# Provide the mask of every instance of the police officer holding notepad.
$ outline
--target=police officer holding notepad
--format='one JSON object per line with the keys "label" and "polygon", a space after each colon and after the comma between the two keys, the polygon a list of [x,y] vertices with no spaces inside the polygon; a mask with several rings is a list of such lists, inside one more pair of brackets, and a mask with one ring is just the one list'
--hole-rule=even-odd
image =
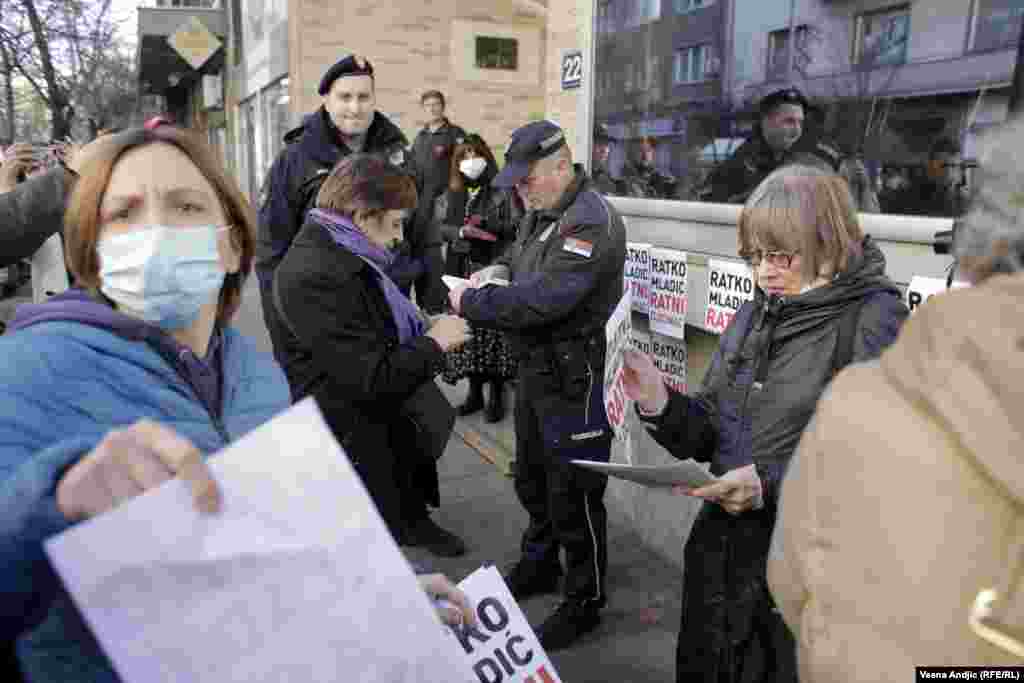
{"label": "police officer holding notepad", "polygon": [[453,308],[474,325],[504,330],[520,363],[515,408],[516,454],[515,490],[530,519],[522,540],[522,556],[506,580],[517,599],[556,590],[563,571],[559,558],[560,548],[566,551],[564,602],[537,630],[546,650],[565,648],[598,624],[600,610],[605,604],[606,539],[605,476],[569,464],[572,459],[608,461],[613,434],[603,407],[604,327],[623,294],[623,278],[626,249],[625,226],[621,216],[597,193],[582,166],[574,164],[563,129],[548,121],[536,121],[515,130],[507,150],[504,169],[494,180],[495,187],[516,187],[528,211],[521,223],[516,244],[491,266],[472,275],[475,283],[494,276],[510,279],[510,286],[458,286],[449,293]]}

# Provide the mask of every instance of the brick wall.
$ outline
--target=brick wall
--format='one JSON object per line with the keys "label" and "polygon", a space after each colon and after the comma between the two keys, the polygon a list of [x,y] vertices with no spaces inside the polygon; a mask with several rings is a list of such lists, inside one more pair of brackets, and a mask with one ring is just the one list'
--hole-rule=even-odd
{"label": "brick wall", "polygon": [[[377,78],[377,109],[392,117],[412,140],[425,122],[418,98],[425,89],[440,89],[448,98],[448,117],[468,130],[480,133],[493,146],[501,148],[516,125],[544,112],[543,71],[544,19],[531,13],[515,0],[420,0],[414,3],[383,3],[372,0],[289,0],[290,100],[294,113],[313,111],[321,102],[315,90],[324,71],[341,55],[350,51],[364,54],[373,62]],[[514,74],[476,69],[473,56],[474,38],[477,34],[513,37],[519,40],[519,70]]]}

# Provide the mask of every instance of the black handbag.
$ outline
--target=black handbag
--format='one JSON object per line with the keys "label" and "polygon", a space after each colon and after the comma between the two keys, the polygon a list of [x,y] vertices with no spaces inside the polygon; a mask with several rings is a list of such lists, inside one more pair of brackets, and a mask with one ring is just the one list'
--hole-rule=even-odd
{"label": "black handbag", "polygon": [[413,423],[417,433],[415,443],[418,456],[433,462],[439,460],[444,453],[455,423],[456,411],[432,379],[420,385],[402,404],[399,413]]}

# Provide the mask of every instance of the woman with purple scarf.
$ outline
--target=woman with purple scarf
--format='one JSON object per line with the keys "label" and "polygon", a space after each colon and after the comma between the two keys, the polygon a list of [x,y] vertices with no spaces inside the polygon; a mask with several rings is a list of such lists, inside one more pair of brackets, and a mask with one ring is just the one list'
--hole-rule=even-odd
{"label": "woman with purple scarf", "polygon": [[313,394],[333,432],[356,467],[391,532],[401,545],[423,546],[438,556],[459,556],[467,550],[461,539],[437,525],[428,515],[428,506],[440,506],[436,457],[440,456],[454,413],[433,380],[444,364],[444,353],[462,346],[470,338],[468,324],[458,316],[444,315],[428,320],[387,275],[395,249],[401,242],[404,215],[416,206],[417,195],[413,179],[400,169],[377,157],[354,153],[339,163],[322,185],[315,205],[276,273],[274,284],[275,305],[290,331],[282,355],[294,402]]}

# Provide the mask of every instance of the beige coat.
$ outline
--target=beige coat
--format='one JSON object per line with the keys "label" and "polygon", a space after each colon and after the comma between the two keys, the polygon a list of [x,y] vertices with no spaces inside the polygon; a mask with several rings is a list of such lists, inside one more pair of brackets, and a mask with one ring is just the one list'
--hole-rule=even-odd
{"label": "beige coat", "polygon": [[981,589],[996,588],[1005,599],[997,603],[997,618],[1019,637],[1024,634],[1024,275],[995,277],[982,285],[934,297],[908,320],[896,343],[878,361],[849,368],[840,375],[820,403],[786,475],[768,569],[771,590],[797,640],[801,681],[914,681],[914,665],[1021,665],[1022,659],[981,639],[968,624],[973,604]]}

